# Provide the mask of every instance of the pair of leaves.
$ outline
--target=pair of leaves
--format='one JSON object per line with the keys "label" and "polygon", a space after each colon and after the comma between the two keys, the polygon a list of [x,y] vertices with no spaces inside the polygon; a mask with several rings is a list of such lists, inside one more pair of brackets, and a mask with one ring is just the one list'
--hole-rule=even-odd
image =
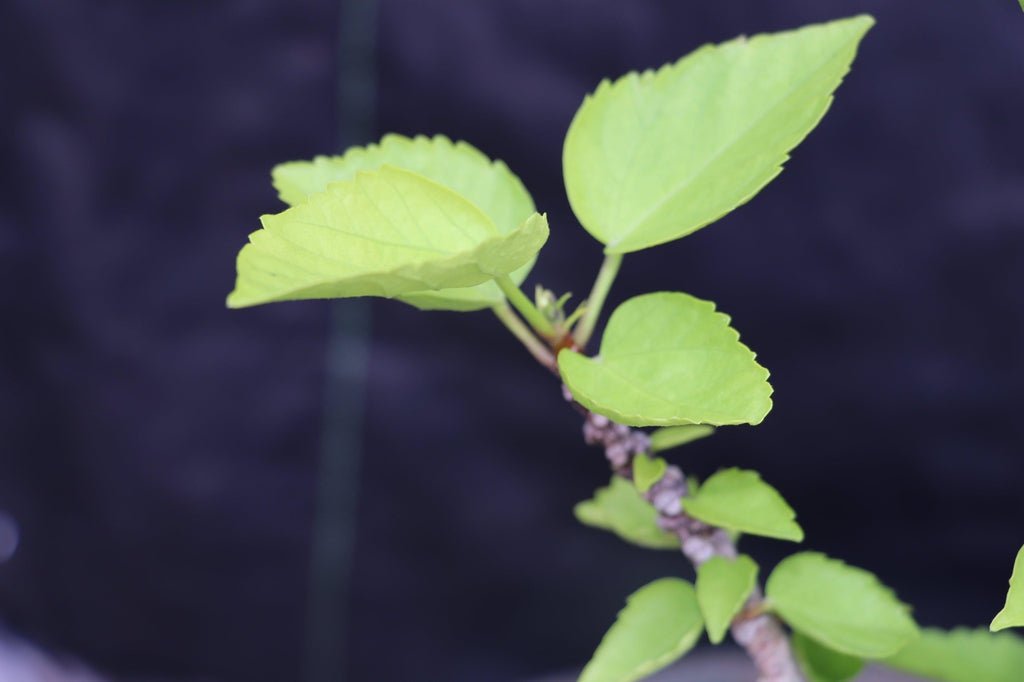
{"label": "pair of leaves", "polygon": [[1010,586],[1003,609],[996,615],[990,626],[990,630],[994,632],[1012,627],[1024,627],[1024,547],[1022,547],[1016,557],[1010,580]]}
{"label": "pair of leaves", "polygon": [[[565,140],[563,163],[569,201],[584,227],[615,253],[634,251],[689,234],[748,200],[778,173],[789,152],[820,120],[873,19],[862,16],[792,31],[704,47],[660,70],[602,83],[578,110]],[[468,145],[447,140],[388,136],[378,145],[352,149],[343,156],[285,164],[274,170],[274,183],[291,209],[263,219],[264,229],[252,234],[238,257],[238,278],[228,306],[240,307],[281,300],[375,295],[398,298],[425,309],[473,310],[498,304],[503,296],[492,280],[508,274],[517,285],[526,275],[548,232],[542,218],[532,218],[533,202],[515,176]],[[412,175],[399,175],[387,166],[405,169]]]}
{"label": "pair of leaves", "polygon": [[850,67],[859,43],[874,22],[870,16],[860,16],[785,32],[738,39],[715,46],[708,45],[655,72],[631,73],[613,82],[604,81],[584,102],[571,123],[563,149],[563,168],[569,202],[582,225],[612,253],[627,253],[680,238],[712,222],[749,200],[779,173],[791,150],[817,125],[831,103],[833,93]]}
{"label": "pair of leaves", "polygon": [[352,149],[342,156],[284,164],[274,169],[274,181],[284,201],[293,207],[277,215],[262,217],[263,229],[253,233],[238,257],[238,281],[227,302],[232,308],[283,300],[374,295],[397,298],[424,309],[473,310],[498,304],[504,298],[494,279],[508,274],[516,284],[524,280],[549,232],[545,217],[535,214],[533,202],[519,180],[500,162],[493,162],[465,142],[454,143],[443,137],[411,139],[390,134],[378,145]]}
{"label": "pair of leaves", "polygon": [[703,621],[694,586],[678,578],[664,578],[650,583],[629,596],[625,607],[605,636],[579,678],[579,682],[633,682],[664,668],[687,653],[696,643],[703,630]]}
{"label": "pair of leaves", "polygon": [[906,606],[871,573],[815,552],[805,552],[789,556],[779,564],[768,578],[765,589],[769,607],[798,632],[832,650],[849,656],[868,659],[879,659],[894,655],[918,637],[918,629]]}
{"label": "pair of leaves", "polygon": [[921,631],[921,636],[894,655],[882,661],[886,666],[940,682],[1019,682],[1024,676],[1024,639],[1009,633],[994,634],[983,629],[970,629],[960,628],[949,631],[927,628]]}
{"label": "pair of leaves", "polygon": [[610,531],[624,540],[639,546],[652,549],[679,549],[680,544],[677,536],[662,529],[657,525],[657,512],[640,494],[634,485],[625,479],[614,475],[609,485],[596,491],[592,499],[578,503],[574,510],[575,516],[582,524]]}
{"label": "pair of leaves", "polygon": [[620,305],[613,313],[606,327],[598,357],[590,358],[571,350],[563,350],[557,358],[561,374],[576,400],[589,409],[621,423],[636,426],[665,426],[695,424],[723,425],[761,422],[771,408],[771,386],[767,383],[768,372],[756,362],[754,353],[739,341],[739,334],[729,326],[730,317],[716,311],[714,304],[683,293],[658,292],[635,297]]}

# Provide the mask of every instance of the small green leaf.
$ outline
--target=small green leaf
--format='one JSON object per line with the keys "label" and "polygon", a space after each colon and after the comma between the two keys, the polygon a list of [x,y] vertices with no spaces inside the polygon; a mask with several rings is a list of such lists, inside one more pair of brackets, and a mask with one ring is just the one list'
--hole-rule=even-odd
{"label": "small green leaf", "polygon": [[703,425],[684,425],[660,428],[650,433],[650,446],[651,452],[659,452],[678,447],[713,434],[715,430],[713,426]]}
{"label": "small green leaf", "polygon": [[1010,633],[994,634],[983,629],[958,628],[948,632],[932,628],[922,629],[920,637],[893,656],[882,661],[886,666],[941,682],[1020,682],[1024,673],[1024,639]]}
{"label": "small green leaf", "polygon": [[847,682],[854,679],[864,667],[864,660],[835,651],[798,632],[793,634],[792,643],[795,655],[810,682]]}
{"label": "small green leaf", "polygon": [[652,458],[641,454],[634,457],[633,462],[633,479],[637,490],[641,493],[645,493],[656,483],[660,480],[666,471],[667,464],[663,458]]}
{"label": "small green leaf", "polygon": [[609,318],[598,357],[590,358],[571,350],[564,350],[557,356],[561,374],[576,400],[592,411],[631,426],[663,426],[705,423],[715,425],[760,423],[771,408],[771,388],[767,381],[768,372],[755,361],[754,353],[739,341],[739,334],[729,326],[730,317],[715,311],[715,304],[681,293],[659,292],[631,298],[619,306]]}
{"label": "small green leaf", "polygon": [[1011,627],[1024,627],[1024,546],[1017,555],[1010,581],[1010,585],[1004,607],[995,617],[989,627],[993,632]]}
{"label": "small green leaf", "polygon": [[699,566],[697,570],[696,591],[697,597],[705,622],[710,641],[714,644],[721,643],[734,617],[739,613],[755,587],[759,566],[747,555],[741,555],[734,560],[718,556],[712,558]]}
{"label": "small green leaf", "polygon": [[607,487],[598,489],[592,499],[578,503],[574,510],[576,518],[583,524],[610,531],[626,541],[642,547],[654,549],[671,549],[678,550],[680,545],[678,536],[663,530],[657,524],[657,512],[640,494],[632,483],[615,475]]}
{"label": "small green leaf", "polygon": [[[454,142],[443,136],[410,138],[389,133],[377,144],[351,148],[342,156],[319,156],[310,161],[299,161],[280,164],[272,170],[273,181],[283,202],[293,205],[304,203],[309,196],[322,192],[332,183],[353,178],[360,171],[375,170],[386,164],[417,173],[447,187],[468,200],[488,215],[502,235],[512,233],[535,211],[534,202],[520,180],[500,161],[492,161],[474,147],[463,141]],[[473,310],[493,306],[503,301],[502,291],[492,282],[485,282],[476,286],[404,295],[399,299],[423,309]],[[536,259],[532,259],[509,275],[515,284],[520,284],[526,277]]]}
{"label": "small green leaf", "polygon": [[656,72],[631,73],[611,83],[605,80],[578,110],[567,133],[563,153],[563,169],[569,202],[582,225],[612,253],[632,252],[682,237],[714,221],[751,199],[780,172],[789,153],[821,120],[856,53],[859,42],[875,21],[863,15],[792,31],[737,39],[715,46],[707,45]]}
{"label": "small green leaf", "polygon": [[767,581],[766,592],[770,606],[795,630],[838,652],[869,659],[883,658],[894,654],[918,637],[918,629],[905,604],[901,603],[890,589],[881,584],[873,574],[818,553],[806,552],[789,556],[777,566]]}
{"label": "small green leaf", "polygon": [[252,234],[238,256],[238,278],[227,304],[234,308],[286,300],[372,296],[393,297],[415,292],[473,286],[511,272],[533,258],[548,237],[546,217],[535,214],[510,234],[500,234],[492,221],[474,205],[444,186],[411,172],[386,165],[379,170],[359,173],[353,180],[337,182],[305,203],[262,218],[263,228]]}
{"label": "small green leaf", "polygon": [[757,472],[732,468],[717,472],[703,483],[697,493],[683,500],[684,509],[691,516],[712,525],[741,532],[797,542],[802,541],[804,536],[802,529],[795,521],[795,513],[774,488],[763,481]]}
{"label": "small green leaf", "polygon": [[607,633],[579,678],[579,682],[633,682],[662,669],[681,657],[692,648],[702,633],[703,625],[693,586],[684,580],[673,578],[663,578],[650,583],[632,594],[614,624]]}

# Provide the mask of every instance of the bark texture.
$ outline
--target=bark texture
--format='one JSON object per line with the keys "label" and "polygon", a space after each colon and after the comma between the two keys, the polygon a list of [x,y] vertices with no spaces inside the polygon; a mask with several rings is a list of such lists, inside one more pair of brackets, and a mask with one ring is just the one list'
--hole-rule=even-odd
{"label": "bark texture", "polygon": [[[679,467],[669,464],[663,476],[646,494],[647,501],[658,511],[658,522],[661,527],[678,535],[683,553],[696,568],[714,556],[737,557],[736,545],[725,530],[704,523],[687,515],[682,508],[681,500],[689,493],[686,478]],[[765,600],[759,586],[748,600],[744,608],[732,622],[731,631],[734,640],[745,649],[758,670],[758,682],[806,682],[794,658],[787,633],[775,617],[761,611]],[[615,474],[631,479],[633,456],[649,453],[650,441],[646,434],[587,411],[582,432],[586,442],[602,448]],[[565,388],[567,400],[572,397]]]}

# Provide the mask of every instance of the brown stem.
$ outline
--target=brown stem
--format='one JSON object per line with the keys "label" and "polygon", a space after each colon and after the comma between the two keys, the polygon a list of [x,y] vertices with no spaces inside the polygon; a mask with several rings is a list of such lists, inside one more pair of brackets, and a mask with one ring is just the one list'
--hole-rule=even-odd
{"label": "brown stem", "polygon": [[[738,555],[735,542],[724,529],[711,526],[691,517],[684,512],[681,501],[688,493],[686,478],[678,466],[669,465],[661,479],[646,492],[646,499],[658,511],[658,523],[663,528],[678,535],[683,553],[696,568],[714,556],[734,558]],[[804,678],[794,659],[787,634],[778,619],[766,612],[763,594],[759,586],[732,622],[731,631],[734,640],[745,649],[758,671],[758,682],[804,682]],[[587,411],[583,429],[586,442],[603,448],[610,465],[617,475],[632,478],[632,457],[649,451],[649,439],[646,434]]]}

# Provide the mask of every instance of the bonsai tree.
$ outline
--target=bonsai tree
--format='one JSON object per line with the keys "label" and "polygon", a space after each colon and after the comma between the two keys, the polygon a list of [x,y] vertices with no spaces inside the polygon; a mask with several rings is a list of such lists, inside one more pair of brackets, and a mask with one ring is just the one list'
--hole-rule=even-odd
{"label": "bonsai tree", "polygon": [[[797,551],[774,567],[762,584],[759,564],[737,547],[742,533],[798,543],[805,539],[795,513],[778,491],[753,471],[726,467],[700,483],[667,459],[669,451],[709,435],[718,427],[761,423],[772,408],[769,374],[714,303],[680,292],[653,292],[629,299],[611,313],[596,350],[591,340],[625,255],[686,237],[747,202],[780,173],[791,152],[824,116],[873,19],[858,16],[801,29],[703,46],[671,65],[602,82],[578,109],[565,138],[562,168],[569,202],[582,227],[604,246],[605,255],[588,298],[578,305],[540,285],[530,297],[520,290],[549,234],[549,223],[513,172],[469,145],[446,138],[387,135],[377,144],[350,149],[344,155],[282,164],[273,170],[273,182],[289,209],[265,217],[237,257],[237,284],[227,302],[235,308],[289,300],[380,296],[428,310],[490,311],[557,380],[567,402],[581,414],[585,441],[601,449],[612,473],[611,482],[575,508],[577,519],[641,547],[681,551],[695,569],[695,582],[671,575],[634,592],[581,674],[582,682],[626,682],[642,678],[684,656],[705,633],[714,645],[730,635],[748,654],[762,682],[853,680],[867,660],[949,682],[1020,682],[1024,648],[1014,635],[962,629],[951,632],[919,628],[907,607],[871,573],[815,551]],[[1024,622],[1019,585],[992,628]]]}

